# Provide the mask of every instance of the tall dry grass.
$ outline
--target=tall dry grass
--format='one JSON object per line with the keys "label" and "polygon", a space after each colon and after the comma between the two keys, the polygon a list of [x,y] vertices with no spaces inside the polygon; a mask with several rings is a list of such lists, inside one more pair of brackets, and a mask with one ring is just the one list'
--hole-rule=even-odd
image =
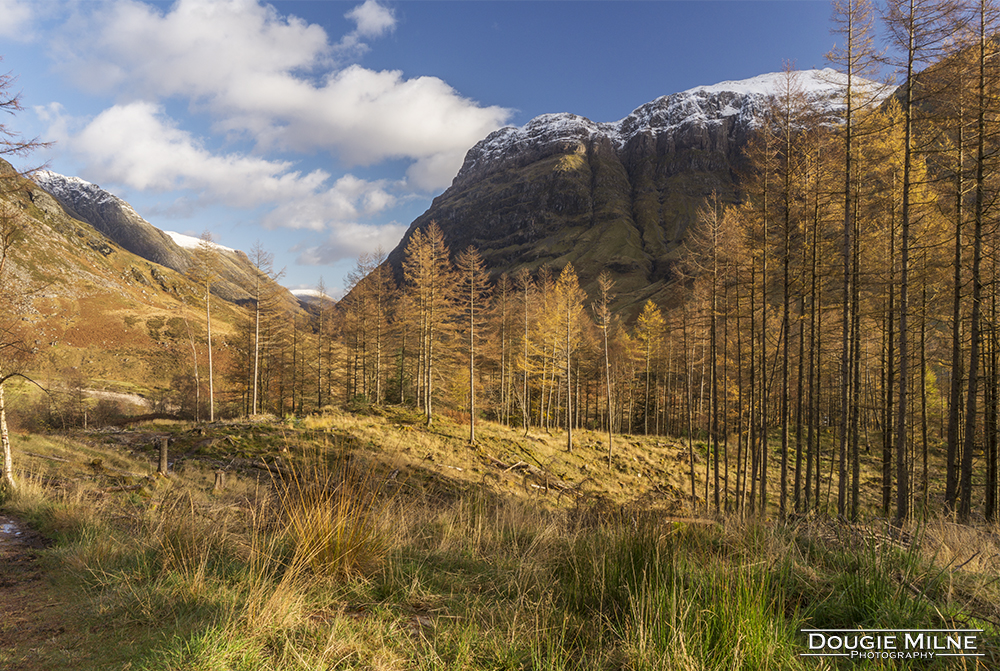
{"label": "tall dry grass", "polygon": [[553,510],[481,487],[440,493],[417,482],[397,483],[385,467],[367,463],[324,433],[322,446],[311,452],[293,444],[262,485],[211,496],[195,474],[179,474],[142,497],[65,489],[57,494],[41,485],[24,491],[20,505],[62,525],[70,544],[58,550],[84,580],[93,617],[150,632],[150,653],[136,668],[157,669],[464,669],[468,671],[503,669],[810,669],[834,667],[802,662],[799,629],[804,626],[955,625],[961,616],[989,612],[1000,600],[991,563],[996,557],[995,530],[966,531],[944,524],[911,530],[912,543],[901,543],[886,530],[815,521],[711,520],[676,522],[654,511],[583,500],[575,510]]}
{"label": "tall dry grass", "polygon": [[348,458],[338,457],[331,465],[327,460],[316,457],[306,467],[290,468],[283,473],[274,475],[278,502],[287,524],[289,538],[294,547],[296,565],[308,565],[314,572],[337,576],[367,576],[379,568],[392,546],[391,515],[396,503],[396,489],[371,469],[359,469]]}

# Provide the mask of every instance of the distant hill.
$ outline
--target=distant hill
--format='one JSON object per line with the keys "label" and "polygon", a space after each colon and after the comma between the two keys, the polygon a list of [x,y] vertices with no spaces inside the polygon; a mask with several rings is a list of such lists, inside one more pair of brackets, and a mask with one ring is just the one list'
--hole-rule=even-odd
{"label": "distant hill", "polygon": [[314,311],[324,306],[335,306],[336,300],[331,297],[316,290],[310,289],[300,289],[290,291],[306,310]]}

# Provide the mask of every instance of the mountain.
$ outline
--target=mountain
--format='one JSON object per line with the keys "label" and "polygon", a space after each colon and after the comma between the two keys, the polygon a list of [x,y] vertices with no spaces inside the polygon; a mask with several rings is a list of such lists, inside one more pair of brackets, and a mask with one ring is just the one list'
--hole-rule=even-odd
{"label": "mountain", "polygon": [[[186,273],[192,264],[193,251],[201,240],[185,235],[162,231],[141,217],[129,203],[96,185],[76,177],[69,177],[45,170],[33,174],[34,181],[57,201],[69,216],[86,223],[126,250],[149,261],[182,274]],[[246,287],[253,286],[254,267],[244,252],[216,245],[219,255],[219,280],[213,288],[213,294],[230,302],[239,302],[251,299]],[[298,302],[289,294],[283,301],[288,309],[294,309]]]}
{"label": "mountain", "polygon": [[143,258],[182,273],[187,271],[189,264],[188,256],[169,236],[146,221],[125,201],[95,185],[76,177],[68,177],[46,170],[40,170],[33,175],[34,181],[56,199],[70,216],[89,224],[125,249]]}
{"label": "mountain", "polygon": [[[201,291],[185,274],[196,240],[184,235],[164,233],[141,218],[128,203],[83,180],[44,172],[35,181],[21,178],[9,164],[0,159],[0,177],[4,182],[0,208],[16,214],[20,233],[5,266],[4,289],[17,298],[18,316],[5,322],[5,327],[15,326],[35,352],[29,375],[43,387],[59,390],[79,385],[98,390],[122,392],[163,400],[176,385],[175,378],[191,374],[195,352],[202,365],[208,359]],[[249,284],[254,269],[245,253],[220,247],[220,267],[229,282],[220,282],[222,299],[212,301],[214,359],[220,372],[238,355],[239,330],[247,312],[237,304],[250,296],[239,283]],[[286,292],[283,302],[289,313],[303,311],[294,297]],[[14,396],[21,402],[29,402],[26,394]]]}
{"label": "mountain", "polygon": [[[438,223],[453,254],[472,244],[478,248],[494,275],[524,267],[533,271],[547,263],[557,269],[572,261],[585,289],[592,289],[600,272],[606,269],[615,277],[620,306],[637,305],[650,296],[669,303],[665,288],[685,233],[708,196],[715,192],[727,203],[738,200],[737,173],[743,147],[785,74],[777,73],[701,87],[649,101],[618,122],[600,123],[572,114],[545,114],[520,127],[506,127],[491,134],[470,149],[454,181],[413,224],[387,259],[399,278],[409,236],[432,220]],[[797,82],[814,107],[832,112],[839,108],[843,75],[829,69],[799,72]]]}
{"label": "mountain", "polygon": [[[23,331],[35,354],[30,375],[44,387],[57,389],[79,384],[98,389],[137,392],[150,397],[169,387],[174,376],[188,370],[192,334],[202,349],[203,315],[194,298],[198,290],[184,275],[131,253],[84,221],[70,214],[57,199],[31,180],[19,178],[10,164],[0,160],[5,186],[0,205],[17,214],[21,235],[12,249],[6,269],[4,290],[18,296],[19,314],[13,324]],[[218,358],[228,361],[230,348],[223,342],[229,339],[239,315],[235,305],[219,301],[216,326],[219,336]]]}

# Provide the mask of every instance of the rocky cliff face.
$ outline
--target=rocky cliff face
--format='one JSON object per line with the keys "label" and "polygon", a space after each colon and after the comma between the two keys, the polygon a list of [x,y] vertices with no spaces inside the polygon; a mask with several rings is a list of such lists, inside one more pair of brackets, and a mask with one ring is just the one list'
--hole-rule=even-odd
{"label": "rocky cliff face", "polygon": [[[637,303],[653,296],[665,301],[663,285],[670,276],[678,247],[699,208],[714,190],[726,202],[738,199],[736,173],[742,149],[784,75],[779,73],[737,82],[726,82],[659,98],[640,107],[619,122],[599,123],[571,114],[549,114],[535,118],[522,127],[497,130],[471,149],[451,187],[435,200],[430,209],[415,221],[388,260],[399,273],[411,232],[435,220],[442,229],[453,254],[470,245],[477,246],[494,275],[524,267],[534,270],[547,262],[557,269],[572,261],[585,288],[591,288],[604,268],[614,273],[622,304]],[[799,72],[799,85],[817,108],[831,111],[838,107],[841,76],[831,70]]]}

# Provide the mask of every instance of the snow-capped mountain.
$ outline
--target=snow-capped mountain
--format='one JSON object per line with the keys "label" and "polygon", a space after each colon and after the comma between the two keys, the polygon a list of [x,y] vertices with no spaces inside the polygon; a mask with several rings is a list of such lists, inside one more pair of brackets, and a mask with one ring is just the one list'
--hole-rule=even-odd
{"label": "snow-capped mountain", "polygon": [[[786,72],[762,75],[744,80],[723,82],[661,97],[638,108],[621,120],[613,122],[595,122],[583,117],[567,113],[547,114],[534,118],[522,127],[506,127],[494,132],[470,150],[456,179],[456,185],[480,178],[505,167],[510,161],[523,161],[549,149],[560,151],[568,143],[591,142],[598,138],[605,139],[616,152],[622,152],[644,136],[666,144],[693,143],[708,151],[727,151],[731,144],[740,144],[746,133],[758,124],[769,104],[769,98],[778,94],[786,84]],[[793,72],[793,86],[800,91],[814,111],[831,119],[843,109],[843,93],[847,76],[831,69]],[[873,83],[858,79],[855,84],[870,88],[872,98],[880,97]]]}
{"label": "snow-capped mountain", "polygon": [[189,265],[188,255],[167,235],[141,217],[127,202],[96,185],[76,177],[66,176],[43,169],[33,176],[34,181],[56,199],[71,216],[86,222],[125,249],[146,259],[180,272],[185,272]]}
{"label": "snow-capped mountain", "polygon": [[[119,246],[147,260],[184,274],[191,267],[193,251],[201,241],[197,238],[174,232],[165,232],[142,218],[130,204],[99,186],[77,177],[61,175],[44,169],[33,174],[34,182],[52,196],[69,215],[88,224]],[[253,285],[254,269],[245,253],[213,243],[218,252],[218,271],[220,279],[213,287],[213,294],[230,301],[240,301],[249,299],[248,287]],[[289,295],[286,302],[290,307],[297,306],[296,301]]]}
{"label": "snow-capped mountain", "polygon": [[[777,93],[788,84],[786,73],[772,73],[740,81],[723,82],[661,97],[639,107],[620,121],[598,122],[568,113],[540,115],[521,127],[506,127],[489,135],[468,151],[463,165],[452,184],[412,226],[389,258],[398,275],[410,234],[434,219],[442,229],[452,252],[476,245],[494,274],[549,263],[558,268],[572,260],[585,286],[606,268],[616,276],[619,294],[628,295],[627,300],[639,301],[656,294],[672,271],[673,255],[700,206],[713,191],[726,201],[737,199],[736,169],[742,148]],[[826,116],[832,124],[841,108],[845,76],[829,69],[794,73],[792,86],[803,94],[813,112]],[[871,88],[869,98],[877,101],[880,93]]]}

